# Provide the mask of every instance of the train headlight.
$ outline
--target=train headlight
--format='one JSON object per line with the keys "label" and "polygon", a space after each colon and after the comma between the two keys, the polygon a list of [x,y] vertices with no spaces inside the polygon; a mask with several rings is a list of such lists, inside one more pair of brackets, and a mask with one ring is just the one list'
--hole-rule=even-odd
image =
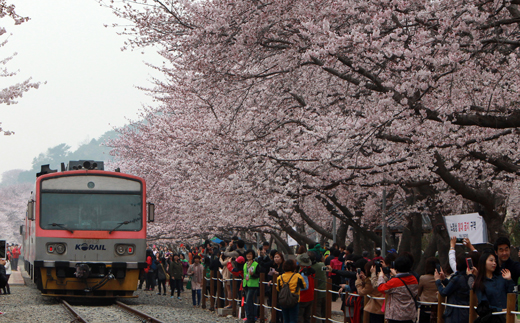
{"label": "train headlight", "polygon": [[124,255],[126,250],[125,246],[123,245],[118,245],[117,247],[116,245],[116,250],[117,254],[122,255]]}
{"label": "train headlight", "polygon": [[122,256],[133,255],[135,251],[135,245],[133,244],[118,244],[116,245],[115,246],[115,251],[118,256]]}
{"label": "train headlight", "polygon": [[56,244],[55,247],[55,251],[59,254],[63,254],[66,250],[66,248],[64,244]]}

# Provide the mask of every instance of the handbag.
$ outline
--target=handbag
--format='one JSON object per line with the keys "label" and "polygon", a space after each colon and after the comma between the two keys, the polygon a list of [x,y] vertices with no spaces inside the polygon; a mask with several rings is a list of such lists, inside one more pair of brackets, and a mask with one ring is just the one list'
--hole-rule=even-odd
{"label": "handbag", "polygon": [[186,287],[189,291],[190,289],[191,291],[192,287],[191,277],[190,277]]}
{"label": "handbag", "polygon": [[162,262],[161,264],[161,267],[164,273],[165,273],[166,279],[168,281],[170,280],[170,276],[169,273],[167,273],[163,266]]}

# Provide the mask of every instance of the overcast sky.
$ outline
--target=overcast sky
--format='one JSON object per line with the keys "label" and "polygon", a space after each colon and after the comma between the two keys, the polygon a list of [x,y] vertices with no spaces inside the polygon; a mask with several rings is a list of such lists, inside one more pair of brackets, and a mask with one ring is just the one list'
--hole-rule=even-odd
{"label": "overcast sky", "polygon": [[[138,112],[142,105],[154,104],[150,98],[135,86],[150,87],[152,76],[159,76],[143,62],[158,63],[162,61],[153,49],[147,49],[143,55],[140,51],[120,51],[126,37],[117,35],[117,29],[103,26],[116,22],[125,23],[114,16],[110,10],[101,6],[94,0],[14,0],[18,14],[31,17],[30,21],[14,27],[7,18],[0,20],[0,24],[6,27],[10,35],[8,44],[0,49],[0,57],[7,57],[16,51],[17,55],[7,66],[12,71],[20,70],[18,80],[32,77],[34,81],[45,82],[39,89],[30,91],[14,105],[0,105],[0,121],[4,129],[14,131],[12,136],[0,135],[0,175],[7,170],[18,168],[29,169],[33,158],[50,147],[65,143],[75,148],[86,141],[98,137],[108,130],[128,123],[127,119],[136,120]],[[1,79],[1,88],[13,83],[14,79]]]}

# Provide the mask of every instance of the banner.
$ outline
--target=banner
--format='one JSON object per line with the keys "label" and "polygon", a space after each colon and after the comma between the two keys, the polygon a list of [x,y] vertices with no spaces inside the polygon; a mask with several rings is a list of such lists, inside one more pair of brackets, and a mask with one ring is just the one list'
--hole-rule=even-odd
{"label": "banner", "polygon": [[287,241],[289,246],[297,246],[298,244],[296,240],[292,238],[288,233],[287,235]]}
{"label": "banner", "polygon": [[488,242],[487,226],[483,218],[477,213],[471,213],[469,214],[447,216],[444,217],[449,236],[459,238],[468,238],[472,244],[482,244]]}

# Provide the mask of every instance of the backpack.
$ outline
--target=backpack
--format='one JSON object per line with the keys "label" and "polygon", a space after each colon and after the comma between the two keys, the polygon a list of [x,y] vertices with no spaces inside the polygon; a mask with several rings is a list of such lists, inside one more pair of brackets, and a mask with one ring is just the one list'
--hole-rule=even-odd
{"label": "backpack", "polygon": [[153,272],[154,271],[157,269],[157,265],[155,260],[152,259],[152,264],[151,262],[150,270],[151,268]]}
{"label": "backpack", "polygon": [[283,308],[291,308],[297,305],[299,301],[299,294],[297,294],[299,290],[299,286],[297,283],[296,292],[292,293],[290,289],[289,283],[295,274],[294,272],[293,275],[292,275],[287,283],[285,283],[282,276],[280,276],[280,278],[283,284],[282,288],[279,293],[278,296],[278,305]]}

